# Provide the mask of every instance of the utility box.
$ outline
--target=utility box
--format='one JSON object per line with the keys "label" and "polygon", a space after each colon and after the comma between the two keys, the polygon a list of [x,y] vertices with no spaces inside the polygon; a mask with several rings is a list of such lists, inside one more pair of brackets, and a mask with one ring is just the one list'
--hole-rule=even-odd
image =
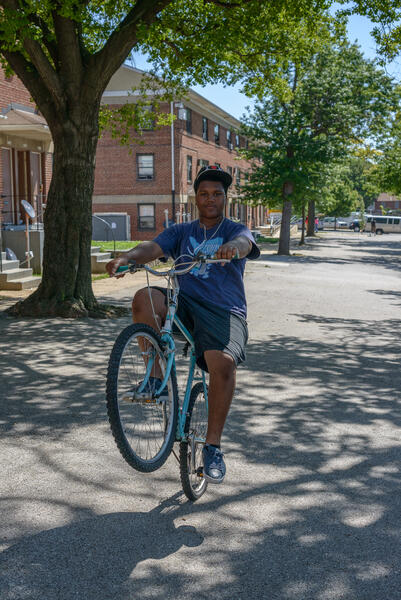
{"label": "utility box", "polygon": [[113,239],[122,241],[126,240],[130,240],[130,216],[126,213],[94,213],[92,216],[92,239],[102,241],[112,241]]}
{"label": "utility box", "polygon": [[[7,247],[14,251],[22,267],[26,267],[27,263],[22,264],[26,259],[26,251],[27,247],[26,240],[26,233],[25,226],[7,226],[2,232],[2,239],[3,251]],[[44,229],[29,229],[29,236],[30,248],[33,253],[33,257],[30,261],[30,266],[33,270],[33,272],[38,274],[42,272],[44,233]]]}

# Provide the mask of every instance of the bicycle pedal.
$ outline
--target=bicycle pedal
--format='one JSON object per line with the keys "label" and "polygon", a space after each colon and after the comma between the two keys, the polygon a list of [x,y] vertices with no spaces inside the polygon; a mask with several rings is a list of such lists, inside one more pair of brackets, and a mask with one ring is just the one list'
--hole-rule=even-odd
{"label": "bicycle pedal", "polygon": [[203,478],[204,474],[203,476],[203,467],[198,467],[200,468],[196,469],[196,473],[198,477]]}
{"label": "bicycle pedal", "polygon": [[141,404],[153,404],[160,403],[157,399],[145,394],[137,394],[133,393],[133,394],[123,396],[122,399],[123,402]]}

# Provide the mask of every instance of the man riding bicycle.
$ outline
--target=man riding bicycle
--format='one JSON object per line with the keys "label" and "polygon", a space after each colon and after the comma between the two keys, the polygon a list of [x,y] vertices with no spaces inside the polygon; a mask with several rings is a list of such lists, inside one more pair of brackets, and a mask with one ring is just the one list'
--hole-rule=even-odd
{"label": "man riding bicycle", "polygon": [[[243,277],[246,259],[257,259],[260,253],[248,228],[225,217],[224,213],[227,189],[232,183],[232,176],[217,166],[208,166],[200,169],[194,183],[199,219],[169,227],[150,242],[143,242],[133,249],[110,261],[106,267],[110,276],[114,276],[118,268],[134,261],[139,264],[145,264],[160,258],[171,257],[176,260],[176,264],[187,262],[200,253],[205,256],[232,260],[226,263],[207,264],[194,268],[187,274],[180,277],[180,288],[177,315],[194,338],[197,363],[200,368],[209,372],[208,413],[208,428],[203,453],[205,479],[212,483],[222,483],[226,470],[220,446],[221,437],[234,392],[237,365],[245,360],[245,348],[248,337],[246,318],[246,304]],[[160,329],[164,323],[167,312],[167,289],[152,286],[149,293],[148,288],[143,288],[136,293],[132,303],[133,319],[135,323],[144,323]]]}

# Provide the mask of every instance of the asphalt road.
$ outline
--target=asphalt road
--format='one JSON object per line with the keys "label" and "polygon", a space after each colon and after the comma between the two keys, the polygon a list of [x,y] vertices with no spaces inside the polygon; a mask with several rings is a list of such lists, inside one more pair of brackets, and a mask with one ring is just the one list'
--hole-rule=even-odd
{"label": "asphalt road", "polygon": [[[238,371],[238,386],[224,440],[228,473],[224,485],[211,487],[197,504],[188,503],[180,490],[178,466],[173,456],[156,474],[146,475],[133,471],[119,456],[108,428],[104,398],[105,365],[113,340],[128,320],[100,321],[17,321],[1,316],[0,491],[0,600],[185,600],[192,597],[201,600],[401,600],[400,546],[400,456],[401,452],[400,371],[401,235],[375,237],[349,232],[325,233],[289,260],[273,256],[268,250],[259,262],[249,263],[246,273],[250,332],[247,363]],[[114,288],[106,293],[123,302],[131,297],[130,287]]]}

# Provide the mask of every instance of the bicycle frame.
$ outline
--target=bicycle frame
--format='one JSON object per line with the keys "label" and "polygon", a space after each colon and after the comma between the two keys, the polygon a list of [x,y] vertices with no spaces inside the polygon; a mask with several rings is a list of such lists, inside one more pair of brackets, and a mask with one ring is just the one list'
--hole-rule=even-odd
{"label": "bicycle frame", "polygon": [[[207,389],[205,373],[202,369],[201,377],[195,378],[196,360],[194,341],[191,335],[176,314],[179,289],[178,276],[173,276],[172,296],[168,300],[168,307],[167,314],[164,326],[161,331],[161,339],[166,344],[168,357],[167,361],[166,372],[160,388],[156,392],[156,397],[161,393],[167,383],[172,368],[175,368],[175,354],[176,348],[172,330],[174,324],[176,325],[190,346],[190,361],[184,397],[182,404],[179,408],[178,420],[176,436],[177,441],[186,441],[185,425],[192,386],[194,379],[199,379],[203,382],[204,393],[207,407]],[[195,440],[199,442],[205,440]]]}
{"label": "bicycle frame", "polygon": [[[176,325],[187,341],[190,347],[190,361],[184,399],[179,409],[176,437],[176,441],[186,441],[185,424],[193,381],[196,379],[202,381],[207,409],[208,405],[207,389],[205,371],[202,370],[201,377],[195,377],[196,359],[194,341],[191,335],[177,316],[176,314],[178,299],[179,288],[178,277],[189,272],[198,262],[211,263],[215,262],[224,263],[231,261],[228,259],[219,259],[201,258],[197,257],[187,268],[176,271],[173,269],[165,272],[157,271],[145,265],[141,265],[140,267],[157,276],[170,276],[172,281],[171,296],[169,289],[167,292],[167,313],[164,325],[161,331],[161,338],[164,347],[163,351],[167,359],[164,376],[161,384],[159,388],[155,393],[155,399],[159,398],[161,393],[167,384],[172,369],[176,367],[175,359],[176,347],[173,335],[173,324]],[[149,359],[147,366],[145,377],[137,393],[142,392],[148,382],[150,374],[152,370],[154,359]],[[118,272],[130,270],[130,267],[119,267]],[[134,265],[131,272],[135,272],[136,268]],[[197,439],[193,442],[205,442]]]}

